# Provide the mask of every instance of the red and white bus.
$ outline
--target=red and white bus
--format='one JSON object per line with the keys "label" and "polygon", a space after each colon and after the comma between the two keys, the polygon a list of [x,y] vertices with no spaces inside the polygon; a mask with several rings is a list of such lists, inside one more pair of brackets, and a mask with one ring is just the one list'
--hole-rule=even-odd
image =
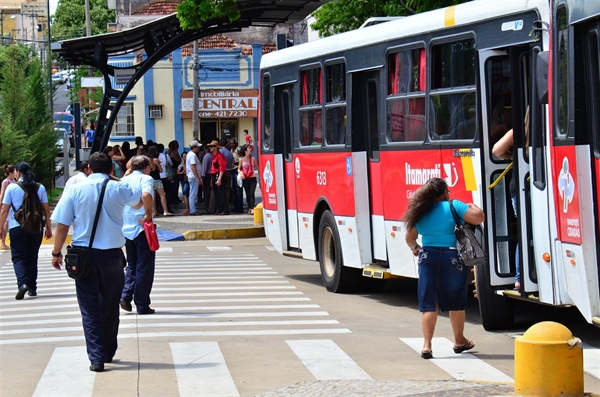
{"label": "red and white bus", "polygon": [[[480,0],[386,22],[271,53],[262,57],[259,132],[261,179],[266,235],[279,252],[294,252],[304,258],[319,261],[324,285],[331,292],[349,292],[364,288],[377,288],[387,277],[418,277],[416,260],[404,242],[403,214],[414,191],[431,177],[442,177],[449,183],[453,198],[478,204],[486,213],[485,239],[489,262],[476,268],[475,277],[482,321],[486,329],[508,328],[513,322],[512,298],[559,306],[576,306],[590,323],[600,324],[599,240],[600,152],[600,2],[580,0],[515,0],[503,2]],[[492,188],[489,188],[510,163],[492,155],[492,145],[510,128],[514,129],[513,169]],[[508,184],[514,177],[519,217],[514,216]],[[513,290],[518,256],[522,278],[520,290]]]}

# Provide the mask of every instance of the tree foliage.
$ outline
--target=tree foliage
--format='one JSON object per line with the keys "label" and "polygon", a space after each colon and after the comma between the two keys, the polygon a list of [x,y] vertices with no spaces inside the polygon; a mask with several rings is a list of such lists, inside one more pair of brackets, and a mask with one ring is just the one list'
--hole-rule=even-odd
{"label": "tree foliage", "polygon": [[0,120],[0,164],[15,164],[20,161],[27,161],[31,166],[37,181],[45,185],[48,189],[52,187],[54,175],[54,160],[57,154],[56,143],[58,138],[52,127],[52,112],[48,104],[47,99],[51,89],[46,78],[47,72],[36,53],[31,51],[29,47],[20,44],[0,47],[0,112],[2,116]]}
{"label": "tree foliage", "polygon": [[313,13],[315,21],[310,27],[317,31],[321,37],[329,36],[346,31],[357,29],[370,17],[394,16],[406,16],[462,3],[469,0],[334,0],[326,3]]}
{"label": "tree foliage", "polygon": [[177,15],[181,25],[185,29],[197,29],[201,28],[203,23],[209,20],[227,16],[231,22],[240,18],[240,12],[237,7],[236,0],[183,0],[177,7]]}
{"label": "tree foliage", "polygon": [[[53,18],[53,22],[51,26],[51,33],[54,41],[64,40],[74,38],[81,37],[86,35],[85,5],[85,0],[59,0],[57,8]],[[92,35],[102,34],[107,32],[107,23],[115,23],[115,10],[108,10],[106,0],[90,0],[90,11],[91,31]]]}

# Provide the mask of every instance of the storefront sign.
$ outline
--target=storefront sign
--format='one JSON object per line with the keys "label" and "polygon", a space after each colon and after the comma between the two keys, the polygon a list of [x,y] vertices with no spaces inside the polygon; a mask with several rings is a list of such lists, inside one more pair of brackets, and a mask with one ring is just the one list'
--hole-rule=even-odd
{"label": "storefront sign", "polygon": [[[257,117],[258,94],[258,90],[201,90],[198,95],[199,99],[199,116],[202,118],[232,118]],[[181,92],[181,118],[186,119],[191,119],[193,110],[193,91],[187,90]]]}

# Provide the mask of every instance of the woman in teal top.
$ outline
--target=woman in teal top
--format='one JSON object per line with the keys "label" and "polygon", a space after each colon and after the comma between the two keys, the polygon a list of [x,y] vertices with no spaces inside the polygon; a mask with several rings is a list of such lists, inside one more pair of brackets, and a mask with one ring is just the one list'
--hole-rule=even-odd
{"label": "woman in teal top", "polygon": [[[477,225],[484,221],[483,211],[474,204],[466,204],[456,200],[450,201],[450,192],[444,179],[434,177],[416,191],[409,203],[408,209],[404,217],[406,229],[405,239],[414,256],[418,256],[419,275],[418,288],[419,309],[422,314],[422,325],[424,341],[421,357],[425,359],[432,359],[432,340],[439,311],[449,311],[449,316],[454,336],[454,352],[458,354],[473,348],[476,344],[464,336],[465,313],[469,272],[469,268],[463,264],[457,253],[454,231],[455,222],[450,209],[451,204],[465,223]],[[417,242],[418,235],[422,235],[422,248]]]}

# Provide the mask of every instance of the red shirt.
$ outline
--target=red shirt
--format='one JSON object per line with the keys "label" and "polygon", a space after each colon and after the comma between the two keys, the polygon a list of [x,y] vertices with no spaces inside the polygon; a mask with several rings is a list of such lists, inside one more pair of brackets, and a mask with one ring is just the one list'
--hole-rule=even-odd
{"label": "red shirt", "polygon": [[245,136],[245,140],[247,145],[250,145],[252,142],[252,138],[249,134]]}
{"label": "red shirt", "polygon": [[225,172],[227,169],[226,160],[222,153],[221,154],[218,150],[214,153],[212,153],[213,158],[212,159],[211,165],[210,174],[215,174],[221,172]]}

